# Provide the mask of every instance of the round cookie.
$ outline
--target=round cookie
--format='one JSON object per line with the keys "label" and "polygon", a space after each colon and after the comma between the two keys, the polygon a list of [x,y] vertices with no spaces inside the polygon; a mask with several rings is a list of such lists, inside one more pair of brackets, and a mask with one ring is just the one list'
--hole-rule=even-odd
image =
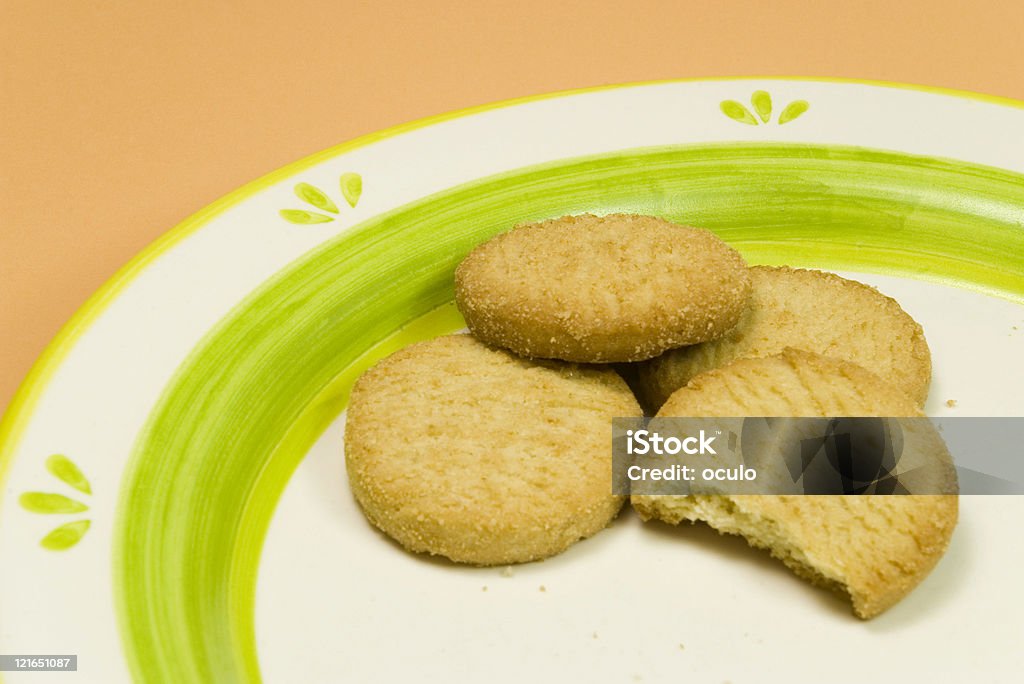
{"label": "round cookie", "polygon": [[453,335],[411,345],[378,363],[357,381],[350,398],[345,431],[346,466],[352,491],[370,522],[411,551],[442,555],[458,562],[486,565],[526,562],[551,556],[606,527],[619,511],[624,498],[612,495],[610,424],[613,417],[642,415],[629,388],[613,370],[553,362],[534,362],[489,347],[467,335]]}
{"label": "round cookie", "polygon": [[869,286],[827,272],[779,267],[755,266],[750,268],[752,288],[748,307],[737,325],[720,339],[673,350],[640,365],[637,370],[639,391],[648,407],[657,410],[672,393],[698,374],[727,364],[739,358],[768,356],[792,347],[851,361],[877,374],[903,390],[921,406],[927,398],[931,375],[930,353],[921,327],[895,301]]}
{"label": "round cookie", "polygon": [[[746,495],[715,495],[707,496],[634,496],[631,503],[644,519],[656,518],[673,524],[703,520],[722,533],[743,535],[752,546],[765,548],[803,578],[849,595],[856,615],[866,619],[878,615],[911,591],[931,570],[946,550],[957,520],[958,498],[954,495],[787,496]],[[902,392],[856,364],[787,348],[781,355],[737,361],[726,367],[702,374],[671,396],[657,415],[726,417],[739,416],[922,416],[919,408]]]}
{"label": "round cookie", "polygon": [[650,358],[672,348],[718,338],[736,324],[746,305],[750,280],[742,257],[708,230],[677,225],[656,217],[618,214],[601,217],[586,214],[521,225],[475,248],[456,269],[456,302],[472,333],[483,341],[531,358],[552,358],[589,363],[636,361]]}

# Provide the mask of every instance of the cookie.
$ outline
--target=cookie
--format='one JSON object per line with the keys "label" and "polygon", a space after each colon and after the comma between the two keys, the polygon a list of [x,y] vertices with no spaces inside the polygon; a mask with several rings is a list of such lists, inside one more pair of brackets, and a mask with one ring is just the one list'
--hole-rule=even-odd
{"label": "cookie", "polygon": [[642,414],[630,390],[613,370],[556,362],[535,362],[489,347],[467,335],[453,335],[411,345],[378,363],[357,381],[350,397],[345,434],[345,456],[350,487],[369,521],[411,551],[441,555],[458,562],[485,565],[526,562],[552,556],[605,528],[619,511],[624,499],[611,494],[610,418]]}
{"label": "cookie", "polygon": [[737,325],[720,339],[672,350],[637,367],[637,383],[644,402],[655,411],[672,393],[698,374],[727,364],[737,359],[777,354],[787,347],[798,348],[853,362],[873,372],[901,389],[920,405],[926,401],[931,377],[930,352],[921,327],[895,301],[869,286],[827,272],[779,267],[756,266],[750,268],[752,287],[748,307]]}
{"label": "cookie", "polygon": [[[753,546],[765,548],[803,578],[849,596],[857,616],[868,619],[891,607],[924,579],[945,552],[957,520],[958,500],[956,495],[828,496],[713,495],[709,496],[634,496],[631,503],[644,519],[655,518],[673,524],[702,520],[722,533],[741,535]],[[922,416],[919,408],[904,392],[855,364],[789,348],[779,355],[737,361],[726,367],[699,375],[670,397],[658,416]]]}
{"label": "cookie", "polygon": [[556,358],[575,362],[596,363],[634,361],[651,358],[669,349],[719,338],[735,325],[746,306],[750,286],[747,269],[741,256],[708,230],[677,225],[655,217],[617,214],[602,217],[586,214],[521,225],[475,248],[456,269],[456,302],[472,333],[483,341],[531,358]]}

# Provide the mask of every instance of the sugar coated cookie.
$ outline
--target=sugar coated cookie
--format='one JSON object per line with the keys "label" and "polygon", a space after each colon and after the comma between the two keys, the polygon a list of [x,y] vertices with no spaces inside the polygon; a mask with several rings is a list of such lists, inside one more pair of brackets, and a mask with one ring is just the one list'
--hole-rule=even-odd
{"label": "sugar coated cookie", "polygon": [[637,367],[638,389],[649,409],[657,410],[672,393],[698,374],[742,358],[768,356],[792,347],[851,361],[873,372],[905,392],[921,406],[926,401],[931,377],[930,353],[921,327],[895,301],[871,287],[827,272],[777,267],[756,266],[750,268],[752,287],[749,306],[736,326],[720,339],[672,350]]}
{"label": "sugar coated cookie", "polygon": [[749,291],[749,277],[742,257],[710,231],[679,225],[651,216],[615,214],[602,217],[591,215],[570,216],[516,227],[475,248],[456,270],[456,302],[472,333],[479,339],[529,358],[551,358],[590,363],[633,361],[650,358],[672,348],[717,339],[735,325],[745,308]]}
{"label": "sugar coated cookie", "polygon": [[370,521],[411,551],[438,554],[459,562],[488,565],[524,562],[548,557],[605,528],[619,511],[623,499],[612,495],[610,437],[612,416],[639,416],[640,408],[622,379],[612,370],[551,361],[534,362],[488,346],[467,335],[452,335],[414,344],[381,361],[358,380],[351,394],[345,434],[346,465],[351,489]]}
{"label": "sugar coated cookie", "polygon": [[932,360],[922,328],[893,299],[870,287],[825,271],[771,266],[754,266],[750,268],[752,284],[750,303],[734,328],[718,340],[671,350],[640,365],[637,370],[640,391],[649,407],[656,410],[674,392],[700,373],[724,366],[738,358],[776,354],[786,347],[794,347],[852,361],[900,388],[919,404],[925,404],[932,375]]}
{"label": "sugar coated cookie", "polygon": [[[956,495],[818,496],[711,495],[707,496],[634,496],[631,503],[644,519],[656,518],[672,524],[688,521],[705,521],[719,532],[744,536],[751,545],[768,550],[800,576],[848,595],[859,618],[871,618],[893,605],[919,584],[944,554],[957,521],[958,500]],[[904,392],[855,364],[789,348],[777,356],[741,360],[699,376],[669,397],[658,416],[921,416],[920,409]]]}

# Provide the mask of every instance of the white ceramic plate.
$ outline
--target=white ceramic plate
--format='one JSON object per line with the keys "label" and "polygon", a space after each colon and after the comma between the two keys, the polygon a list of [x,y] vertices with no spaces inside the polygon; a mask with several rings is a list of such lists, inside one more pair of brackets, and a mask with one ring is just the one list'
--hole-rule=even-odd
{"label": "white ceramic plate", "polygon": [[894,295],[924,327],[935,359],[929,414],[1020,415],[1024,402],[1017,388],[1024,373],[1024,110],[1019,103],[965,94],[882,84],[796,80],[721,80],[620,86],[505,103],[404,126],[326,151],[252,183],[195,215],[129,264],[78,313],[39,361],[0,425],[0,654],[78,654],[78,672],[4,674],[5,681],[304,681],[857,681],[1012,681],[1023,666],[1024,598],[1014,580],[1024,560],[1018,525],[1024,506],[1020,497],[963,497],[960,523],[949,551],[932,575],[907,599],[872,622],[857,621],[842,602],[801,582],[765,555],[701,527],[643,525],[627,511],[612,528],[549,561],[502,570],[466,568],[407,554],[369,527],[348,493],[342,461],[343,407],[352,380],[376,358],[410,341],[461,327],[450,302],[452,269],[467,249],[514,222],[583,211],[641,211],[713,228],[755,263],[784,263],[838,270]]}

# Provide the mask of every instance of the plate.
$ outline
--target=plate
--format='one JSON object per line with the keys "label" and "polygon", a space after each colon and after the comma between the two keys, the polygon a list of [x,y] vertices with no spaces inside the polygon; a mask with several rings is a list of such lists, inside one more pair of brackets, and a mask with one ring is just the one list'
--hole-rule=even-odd
{"label": "plate", "polygon": [[857,681],[925,676],[934,681],[1011,680],[1023,665],[1024,610],[1015,575],[1024,562],[1020,497],[963,497],[961,520],[948,553],[930,577],[907,599],[873,622],[856,621],[842,602],[799,581],[765,555],[699,526],[679,529],[642,524],[627,511],[611,528],[554,559],[504,570],[467,568],[407,554],[369,527],[351,499],[344,477],[342,439],[347,391],[360,372],[394,348],[463,326],[452,304],[452,269],[472,246],[517,222],[577,212],[642,211],[713,229],[753,262],[832,269],[881,287],[923,324],[934,355],[935,377],[927,408],[934,415],[1020,415],[1024,339],[1024,104],[972,94],[889,84],[798,79],[736,79],[639,84],[563,93],[492,105],[398,127],[314,155],[239,189],[182,223],[126,266],[71,320],[33,369],[0,425],[0,654],[78,654],[78,673],[6,673],[4,681],[477,681]]}

